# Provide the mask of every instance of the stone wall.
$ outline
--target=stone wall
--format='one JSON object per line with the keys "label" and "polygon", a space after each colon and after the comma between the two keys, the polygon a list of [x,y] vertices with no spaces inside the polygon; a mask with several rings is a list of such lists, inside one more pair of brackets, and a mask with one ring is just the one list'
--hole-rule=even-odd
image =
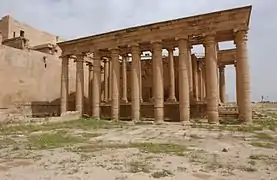
{"label": "stone wall", "polygon": [[9,20],[8,16],[3,17],[0,21],[0,30],[3,40],[4,40],[8,39],[9,35]]}
{"label": "stone wall", "polygon": [[[45,109],[45,107],[53,108],[54,106],[59,109],[60,99],[60,86],[61,62],[57,55],[52,55],[30,50],[21,50],[6,46],[0,44],[0,93],[0,108],[9,108],[19,104],[31,107],[34,112],[37,109]],[[74,110],[75,98],[75,75],[76,77],[75,63],[70,60],[69,67],[69,73],[70,100],[69,104],[70,110]],[[85,65],[84,69],[85,75],[85,95],[87,98],[88,90],[88,69]]]}
{"label": "stone wall", "polygon": [[10,16],[4,16],[0,22],[0,30],[2,34],[3,38],[3,40],[9,39],[14,37],[19,37],[20,35],[20,31],[23,30],[24,32],[24,37],[28,39],[29,39],[29,45],[32,46],[49,43],[56,44],[57,39],[57,36],[53,35],[43,31],[41,31],[30,26],[24,23],[22,23],[14,19]]}

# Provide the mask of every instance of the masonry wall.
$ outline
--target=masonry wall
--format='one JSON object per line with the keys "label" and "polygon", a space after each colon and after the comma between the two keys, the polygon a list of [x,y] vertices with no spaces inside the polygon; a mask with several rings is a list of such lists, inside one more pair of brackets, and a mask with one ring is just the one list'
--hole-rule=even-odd
{"label": "masonry wall", "polygon": [[[60,102],[61,60],[56,56],[35,51],[21,50],[6,46],[0,46],[0,108],[8,108],[13,106],[18,103],[23,104],[31,103],[32,104],[39,104],[48,103],[53,104],[59,107]],[[70,60],[69,69],[69,76],[70,98],[70,106],[71,110],[74,110],[75,99],[76,71],[75,63]],[[87,84],[88,76],[88,69],[85,65],[84,69],[85,75],[85,96],[87,97],[88,82]],[[44,63],[43,57],[46,57],[46,63]]]}
{"label": "masonry wall", "polygon": [[6,17],[8,16],[4,17],[0,20],[0,30],[3,40],[4,40],[8,39],[9,35],[9,18]]}
{"label": "masonry wall", "polygon": [[49,43],[56,44],[57,38],[56,40],[56,36],[40,30],[34,28],[24,23],[22,23],[16,20],[9,16],[4,16],[6,17],[3,17],[0,23],[0,31],[4,34],[3,36],[3,40],[14,37],[14,32],[16,37],[20,36],[20,31],[22,30],[24,31],[24,35],[28,40],[29,38],[29,44],[30,46],[34,46]]}

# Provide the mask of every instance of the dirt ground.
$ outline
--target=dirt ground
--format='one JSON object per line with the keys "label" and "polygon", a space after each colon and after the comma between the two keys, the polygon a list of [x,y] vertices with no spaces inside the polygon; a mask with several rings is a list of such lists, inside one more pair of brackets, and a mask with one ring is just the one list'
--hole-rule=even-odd
{"label": "dirt ground", "polygon": [[275,130],[277,126],[277,115],[271,112],[267,112],[263,109],[262,113],[258,113],[258,117],[252,125],[226,125],[233,124],[232,119],[218,126],[210,125],[196,121],[189,125],[183,126],[177,123],[167,123],[160,125],[148,123],[140,123],[97,121],[90,119],[84,119],[61,123],[25,124],[0,124],[0,180],[92,180],[146,180],[150,179],[179,180],[187,179],[194,180],[236,180],[240,179],[263,180],[277,180],[277,134]]}

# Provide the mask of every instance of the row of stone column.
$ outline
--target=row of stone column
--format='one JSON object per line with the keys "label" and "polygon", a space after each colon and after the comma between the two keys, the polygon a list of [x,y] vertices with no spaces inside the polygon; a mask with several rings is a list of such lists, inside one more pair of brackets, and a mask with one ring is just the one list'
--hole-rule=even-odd
{"label": "row of stone column", "polygon": [[[210,123],[219,123],[219,118],[218,105],[220,100],[225,102],[225,85],[224,68],[219,66],[219,75],[218,71],[217,53],[215,36],[213,34],[205,35],[204,41],[205,53],[205,59],[204,66],[199,69],[196,61],[191,59],[191,48],[187,38],[182,38],[178,39],[179,58],[178,74],[179,78],[179,103],[180,121],[188,121],[190,118],[190,100],[193,99],[196,101],[205,99],[207,103],[207,115]],[[122,62],[123,66],[122,75],[122,85],[123,87],[121,100],[120,97],[120,74],[119,49],[111,49],[111,63],[104,63],[104,101],[111,98],[111,118],[115,120],[119,120],[120,104],[120,100],[127,102],[127,84],[126,64],[127,58],[123,57]],[[249,74],[246,47],[246,31],[241,31],[236,33],[237,57],[237,61],[238,101],[240,116],[244,121],[251,121],[251,112],[250,99]],[[152,45],[153,58],[152,59],[153,81],[154,115],[155,121],[160,122],[164,121],[164,93],[162,49],[162,41],[154,41]],[[132,120],[136,121],[140,120],[140,105],[142,101],[141,63],[141,47],[137,44],[131,46],[132,61],[131,68],[131,94]],[[92,115],[95,119],[100,117],[100,113],[101,73],[101,56],[98,50],[93,53],[92,96],[90,100],[92,101]],[[84,77],[83,70],[84,55],[77,55],[76,60],[76,110],[83,114]],[[62,57],[62,64],[61,103],[61,113],[67,112],[68,94],[68,57]],[[170,82],[169,97],[168,101],[176,101],[175,90],[174,64],[173,53],[173,48],[169,48],[169,68]]]}

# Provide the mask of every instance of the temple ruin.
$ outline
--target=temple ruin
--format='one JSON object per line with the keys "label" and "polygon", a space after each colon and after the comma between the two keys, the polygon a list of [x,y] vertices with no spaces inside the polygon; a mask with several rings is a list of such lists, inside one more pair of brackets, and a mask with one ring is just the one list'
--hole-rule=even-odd
{"label": "temple ruin", "polygon": [[[162,122],[166,119],[187,122],[192,116],[196,117],[203,112],[207,117],[209,123],[219,123],[220,108],[225,102],[225,75],[224,70],[226,65],[234,65],[236,74],[238,118],[244,122],[248,123],[252,121],[252,116],[250,92],[250,79],[247,50],[247,37],[251,11],[251,6],[238,8],[162,22],[115,31],[58,43],[62,50],[61,97],[61,115],[65,114],[68,110],[68,61],[76,61],[76,109],[82,116],[84,107],[84,67],[87,63],[89,70],[89,85],[91,116],[95,118],[108,117],[115,120],[126,118],[136,121],[151,117],[157,122]],[[200,58],[190,52],[193,45],[203,45],[205,49],[205,56]],[[218,50],[218,42],[233,41],[237,48],[228,50]],[[150,58],[142,59],[143,52],[151,52]],[[168,51],[168,56],[163,57],[162,52],[163,48]],[[178,56],[173,55],[174,50],[178,50]],[[86,60],[86,56],[92,56],[91,61]],[[153,80],[144,82],[147,77]]]}

